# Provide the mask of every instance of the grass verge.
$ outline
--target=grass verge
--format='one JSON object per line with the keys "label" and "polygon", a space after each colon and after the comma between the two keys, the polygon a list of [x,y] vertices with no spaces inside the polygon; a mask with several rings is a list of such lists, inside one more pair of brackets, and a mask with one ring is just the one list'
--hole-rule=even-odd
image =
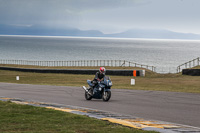
{"label": "grass verge", "polygon": [[64,133],[100,133],[104,132],[109,133],[131,133],[155,133],[157,132],[149,131],[144,131],[131,128],[125,127],[115,124],[109,122],[87,117],[88,116],[77,115],[69,113],[44,108],[40,107],[36,107],[27,105],[20,105],[10,102],[6,102],[0,101],[0,132],[7,133],[13,132],[16,133],[28,132],[35,133],[33,132],[42,133],[46,133],[44,132],[53,133],[61,132]]}
{"label": "grass verge", "polygon": [[[144,77],[121,76],[110,76],[112,80],[113,84],[112,88],[119,89],[127,89],[142,90],[163,91],[183,92],[196,93],[200,93],[200,76],[190,76],[178,74],[158,74],[147,70],[146,72],[146,76]],[[16,83],[25,84],[35,84],[48,85],[69,86],[77,86],[79,87],[84,85],[87,86],[86,80],[88,79],[92,80],[94,77],[94,75],[83,75],[67,74],[63,74],[41,73],[32,73],[24,72],[10,71],[0,70],[0,82]],[[75,68],[78,69],[99,69],[96,67],[78,67],[80,68]],[[132,78],[135,78],[136,83],[134,86],[129,84]],[[119,68],[113,67],[107,67],[107,69],[119,69],[120,67]],[[134,69],[136,68],[131,68],[124,67],[120,69]],[[20,80],[16,81],[16,76],[20,76]],[[65,69],[69,67],[63,67],[60,69]],[[26,66],[21,66],[26,68],[28,67]],[[73,68],[68,68],[71,69]]]}

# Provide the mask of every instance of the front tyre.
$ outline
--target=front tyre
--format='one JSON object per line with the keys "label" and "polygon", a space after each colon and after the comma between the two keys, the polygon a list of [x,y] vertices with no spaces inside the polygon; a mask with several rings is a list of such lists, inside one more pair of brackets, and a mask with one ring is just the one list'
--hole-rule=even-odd
{"label": "front tyre", "polygon": [[91,93],[89,94],[89,93],[85,91],[85,99],[87,100],[91,100],[92,98],[92,96],[90,94],[92,94],[92,89],[87,90]]}
{"label": "front tyre", "polygon": [[107,100],[108,102],[111,97],[111,91],[107,91],[103,92],[103,101],[105,101],[106,102]]}

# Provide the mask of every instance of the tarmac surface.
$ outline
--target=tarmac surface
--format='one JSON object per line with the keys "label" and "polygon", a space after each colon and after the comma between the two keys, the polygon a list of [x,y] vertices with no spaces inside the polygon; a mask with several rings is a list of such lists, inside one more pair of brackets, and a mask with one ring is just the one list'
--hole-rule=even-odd
{"label": "tarmac surface", "polygon": [[103,100],[99,100],[93,99],[90,101],[85,100],[84,94],[84,90],[80,87],[55,86],[41,85],[16,84],[10,83],[0,83],[0,97],[17,98],[36,101],[41,102],[53,103],[67,105],[82,107],[100,110],[129,115],[146,119],[163,121],[192,126],[196,127],[200,127],[200,94],[186,93],[173,92],[151,91],[134,90],[116,89],[112,89],[112,94],[111,99],[107,102],[103,102]]}

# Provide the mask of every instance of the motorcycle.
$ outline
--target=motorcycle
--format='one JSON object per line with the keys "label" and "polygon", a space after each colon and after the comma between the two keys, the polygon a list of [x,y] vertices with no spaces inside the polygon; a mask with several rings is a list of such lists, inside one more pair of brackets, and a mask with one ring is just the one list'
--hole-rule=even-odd
{"label": "motorcycle", "polygon": [[93,85],[91,80],[87,80],[87,82],[89,86],[87,89],[84,85],[83,88],[85,91],[85,99],[87,100],[91,100],[92,98],[99,99],[103,99],[103,101],[109,101],[109,100],[111,97],[111,90],[112,82],[110,78],[110,77],[105,76],[103,80],[101,81],[97,81],[97,85],[93,87]]}

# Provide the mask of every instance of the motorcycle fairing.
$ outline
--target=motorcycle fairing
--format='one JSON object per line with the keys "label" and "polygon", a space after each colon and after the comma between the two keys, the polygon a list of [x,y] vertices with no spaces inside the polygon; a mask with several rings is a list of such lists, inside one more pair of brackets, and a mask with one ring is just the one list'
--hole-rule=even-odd
{"label": "motorcycle fairing", "polygon": [[87,80],[88,85],[92,87],[93,85],[91,82],[91,80]]}

